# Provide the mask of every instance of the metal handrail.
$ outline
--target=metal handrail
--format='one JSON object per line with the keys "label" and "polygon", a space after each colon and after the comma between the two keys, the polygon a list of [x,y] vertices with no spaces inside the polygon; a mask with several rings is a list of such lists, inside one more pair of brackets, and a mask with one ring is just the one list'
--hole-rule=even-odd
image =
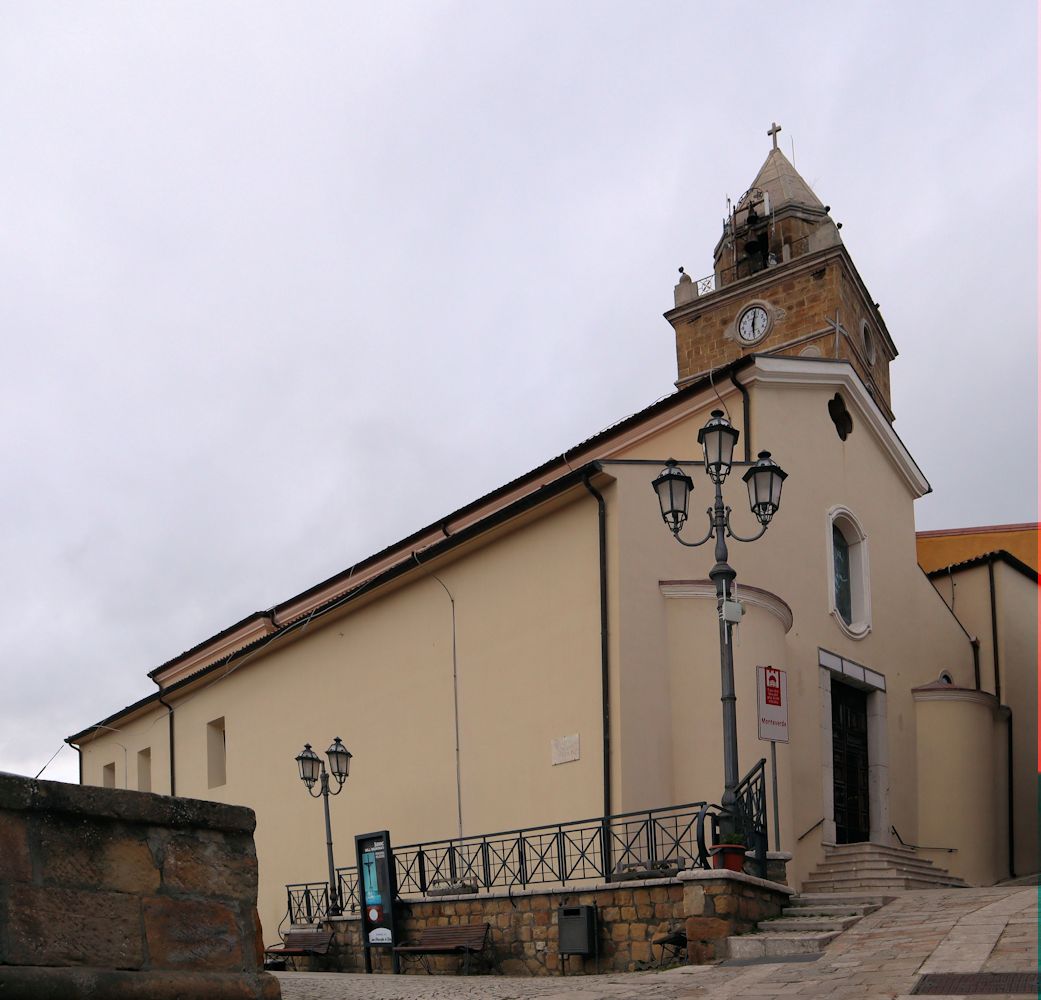
{"label": "metal handrail", "polygon": [[767,869],[766,856],[768,847],[766,817],[765,767],[766,759],[762,757],[758,762],[737,785],[735,791],[736,798],[734,819],[737,829],[745,835],[747,846],[754,852],[755,866],[760,877],[765,878]]}
{"label": "metal handrail", "polygon": [[699,802],[658,809],[637,811],[464,838],[414,844],[394,848],[399,892],[425,895],[434,889],[468,892],[551,883],[562,885],[595,879],[610,879],[624,873],[633,878],[633,870],[646,869],[648,877],[663,870],[710,866],[706,850],[698,843],[696,823],[708,804]]}
{"label": "metal handrail", "polygon": [[287,895],[287,909],[291,924],[313,924],[325,919],[328,913],[328,897],[329,887],[327,883],[303,883],[286,885]]}
{"label": "metal handrail", "polygon": [[939,851],[947,853],[954,853],[958,851],[958,848],[929,846],[905,842],[895,827],[891,825],[891,832],[896,838],[901,845],[912,850],[918,850]]}
{"label": "metal handrail", "polygon": [[[778,260],[772,265],[754,257],[748,257],[705,277],[693,279],[698,297],[710,294],[747,277],[760,273],[772,266],[780,266],[784,261]],[[809,235],[789,243],[789,261],[806,254],[809,250]]]}
{"label": "metal handrail", "polygon": [[[685,868],[708,868],[711,864],[709,848],[717,839],[719,807],[707,801],[501,832],[475,837],[409,844],[394,849],[399,894],[427,894],[433,890],[443,892],[455,888],[464,893],[537,884],[560,884],[636,876],[644,870],[649,878]],[[321,882],[287,886],[290,914],[324,916],[327,887]],[[342,911],[355,913],[359,906],[357,867],[336,868]]]}
{"label": "metal handrail", "polygon": [[[718,842],[721,807],[714,803],[701,801],[679,805],[498,832],[493,834],[403,845],[394,849],[398,892],[403,895],[455,892],[470,893],[535,885],[560,885],[645,876],[651,878],[689,868],[711,868],[710,848]],[[760,873],[765,874],[766,826],[764,758],[738,784],[734,821],[754,850]],[[328,887],[324,882],[286,885],[291,922],[313,922],[326,916]],[[360,905],[357,867],[345,867],[336,869],[340,910],[355,913]]]}

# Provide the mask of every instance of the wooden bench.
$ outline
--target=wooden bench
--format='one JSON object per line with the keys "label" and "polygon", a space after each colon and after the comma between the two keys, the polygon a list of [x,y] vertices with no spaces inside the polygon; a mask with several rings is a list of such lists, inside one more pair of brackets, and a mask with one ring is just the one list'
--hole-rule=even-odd
{"label": "wooden bench", "polygon": [[471,955],[479,955],[484,952],[487,942],[490,923],[429,927],[420,931],[418,939],[414,941],[409,941],[395,947],[394,952],[406,958],[414,957],[420,960],[427,972],[432,972],[425,960],[425,956],[435,954],[457,954],[464,958],[465,974],[469,973]]}
{"label": "wooden bench", "polygon": [[[292,960],[297,957],[323,956],[328,953],[334,934],[333,930],[324,930],[321,926],[292,927],[282,935],[281,944],[271,946],[265,949],[265,963],[269,960],[286,959]],[[295,969],[295,963],[291,966]]]}

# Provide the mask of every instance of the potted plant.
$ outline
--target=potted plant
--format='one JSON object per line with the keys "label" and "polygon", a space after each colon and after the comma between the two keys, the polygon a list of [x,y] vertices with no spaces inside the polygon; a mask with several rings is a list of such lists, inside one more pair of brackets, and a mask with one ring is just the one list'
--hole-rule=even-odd
{"label": "potted plant", "polygon": [[713,856],[713,868],[737,872],[744,872],[745,855],[747,848],[747,837],[741,833],[733,831],[728,833],[721,833],[722,840],[713,847],[710,852]]}

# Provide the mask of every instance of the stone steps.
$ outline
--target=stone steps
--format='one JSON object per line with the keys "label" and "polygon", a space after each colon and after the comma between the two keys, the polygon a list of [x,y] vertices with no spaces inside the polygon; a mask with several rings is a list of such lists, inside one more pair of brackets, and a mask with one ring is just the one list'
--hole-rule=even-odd
{"label": "stone steps", "polygon": [[800,894],[792,898],[778,919],[759,922],[756,933],[727,938],[727,954],[734,959],[755,959],[819,953],[842,932],[889,901],[893,891],[960,887],[966,884],[907,847],[859,843],[826,847],[824,860],[803,884]]}
{"label": "stone steps", "polygon": [[896,845],[879,844],[868,842],[858,842],[856,843],[824,846],[825,855],[840,857],[853,856],[860,854],[882,855],[917,858],[917,852],[912,848]]}
{"label": "stone steps", "polygon": [[818,954],[841,933],[866,915],[878,909],[892,898],[876,894],[805,894],[792,897],[779,919],[759,922],[757,933],[728,937],[727,942],[727,956],[732,959],[778,958],[797,955]]}
{"label": "stone steps", "polygon": [[757,925],[759,931],[767,934],[797,932],[827,932],[834,931],[841,932],[859,921],[860,915],[820,915],[818,916],[786,916],[773,920],[760,921]]}
{"label": "stone steps", "polygon": [[825,859],[805,881],[803,888],[806,892],[827,892],[865,890],[901,890],[931,888],[964,887],[965,883],[908,847],[865,843],[825,846]]}
{"label": "stone steps", "polygon": [[751,959],[820,953],[841,932],[757,934],[732,936],[727,939],[727,954],[729,959]]}
{"label": "stone steps", "polygon": [[873,893],[867,894],[829,892],[825,893],[815,893],[802,891],[792,899],[793,905],[804,906],[813,906],[818,904],[844,906],[872,906],[872,911],[891,901],[895,897]]}
{"label": "stone steps", "polygon": [[806,891],[816,893],[837,892],[922,889],[937,888],[964,888],[967,884],[946,874],[932,874],[892,871],[869,872],[854,872],[807,879],[802,886]]}
{"label": "stone steps", "polygon": [[916,857],[906,858],[874,857],[865,856],[846,858],[842,861],[827,861],[820,864],[813,870],[815,874],[828,874],[835,872],[866,870],[874,868],[895,868],[901,871],[943,872],[943,868],[937,868],[932,862],[920,860]]}
{"label": "stone steps", "polygon": [[782,911],[783,916],[799,917],[812,916],[853,916],[862,917],[877,909],[879,905],[861,904],[852,905],[848,904],[818,903],[816,904],[798,904],[793,906],[785,907]]}

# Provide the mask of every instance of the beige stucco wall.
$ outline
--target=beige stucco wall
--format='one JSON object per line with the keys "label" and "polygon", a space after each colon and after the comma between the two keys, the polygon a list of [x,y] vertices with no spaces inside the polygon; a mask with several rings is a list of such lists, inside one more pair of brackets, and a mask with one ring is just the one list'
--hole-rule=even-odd
{"label": "beige stucco wall", "polygon": [[1013,793],[1014,797],[1015,869],[1017,876],[1039,871],[1038,818],[1039,814],[1037,754],[1038,750],[1038,708],[1037,685],[1038,651],[1038,590],[1036,584],[1005,564],[994,564],[1003,703],[1011,708],[1013,735]]}
{"label": "beige stucco wall", "polygon": [[953,854],[926,852],[924,854],[972,884],[990,885],[1007,874],[1007,852],[1003,808],[1006,794],[1001,737],[1004,726],[993,694],[952,687],[946,689],[932,688],[916,692],[917,754],[919,777],[919,833],[922,843],[930,847],[952,848]]}
{"label": "beige stucco wall", "polygon": [[[1038,826],[1039,802],[1036,764],[1038,741],[1037,668],[1037,584],[1000,560],[993,563],[1000,686],[996,677],[988,566],[984,564],[933,578],[934,585],[968,631],[979,640],[981,689],[995,695],[1000,687],[1001,702],[1010,708],[1013,736],[1013,785],[1015,845],[1014,867],[1018,876],[1039,870]],[[1007,714],[1001,723],[1000,739],[1007,742]],[[1008,805],[1003,801],[999,807],[1005,811]]]}
{"label": "beige stucco wall", "polygon": [[[241,665],[216,682],[176,699],[177,794],[252,805],[258,816],[256,839],[260,870],[260,913],[269,940],[285,913],[284,883],[326,879],[322,803],[308,798],[293,759],[307,740],[320,754],[338,734],[354,754],[350,779],[331,805],[337,865],[354,865],[354,835],[387,827],[398,844],[456,836],[457,818],[453,712],[451,606],[447,593],[426,574],[353,612],[314,623],[291,643]],[[464,833],[482,833],[602,812],[597,506],[582,487],[567,505],[433,569],[455,597]],[[116,738],[132,749],[148,738],[157,750],[165,741],[165,710],[158,725],[137,721],[87,747],[84,757],[84,781],[98,784]],[[206,724],[223,716],[227,735],[227,784],[213,788],[207,784]],[[550,739],[574,734],[580,737],[581,759],[553,766]],[[164,765],[153,758],[153,788],[167,792]]]}
{"label": "beige stucco wall", "polygon": [[[824,789],[827,761],[822,759],[822,692],[817,650],[823,648],[885,675],[889,778],[889,819],[907,842],[916,842],[918,821],[914,710],[909,690],[948,670],[961,685],[973,682],[972,650],[966,636],[917,565],[911,492],[862,420],[855,418],[854,432],[842,443],[826,410],[835,387],[752,386],[752,453],[767,447],[787,472],[781,510],[766,535],[754,544],[730,543],[730,561],[742,583],[772,591],[791,606],[795,624],[786,637],[771,631],[764,645],[764,613],[751,616],[740,628],[736,667],[742,772],[769,749],[754,734],[754,667],[758,661],[788,666],[792,743],[778,754],[782,802],[782,847],[796,851],[792,871],[801,880],[819,859],[823,827],[813,828],[825,816]],[[663,744],[677,742],[675,704],[669,715],[674,727],[669,740],[655,719],[668,696],[663,599],[658,591],[658,580],[705,577],[712,564],[711,546],[689,551],[674,543],[662,524],[650,482],[658,468],[651,466],[608,466],[618,480],[620,604],[618,668],[636,690],[632,698],[623,693],[619,716],[628,809],[653,804],[646,800],[687,785]],[[848,506],[865,531],[870,560],[871,630],[863,639],[849,638],[829,612],[829,509]],[[703,412],[630,450],[626,459],[697,456],[696,432],[719,401],[712,399]],[[690,659],[703,658],[704,697],[711,706],[704,731],[718,742],[719,687],[716,631],[702,623],[700,640],[691,650]],[[684,464],[696,483],[687,535],[694,541],[704,535],[704,509],[711,501],[711,485],[700,466]],[[756,530],[738,468],[724,488],[737,531],[748,536]],[[705,755],[684,767],[685,775],[698,774],[712,789],[720,785],[721,763]],[[722,393],[734,422],[740,426],[740,395]]]}
{"label": "beige stucco wall", "polygon": [[[718,802],[723,785],[722,714],[716,604],[714,596],[690,596],[691,587],[681,585],[668,588],[683,595],[666,596],[669,681],[672,732],[673,798],[679,802],[705,799]],[[769,758],[769,743],[758,740],[756,704],[756,666],[761,665],[787,670],[783,624],[777,616],[760,606],[747,604],[745,617],[735,633],[734,652],[735,690],[738,701],[738,734],[739,774],[744,775],[762,758]],[[778,744],[779,798],[787,805],[781,812],[782,843],[793,841],[790,779],[789,746]]]}
{"label": "beige stucco wall", "polygon": [[132,721],[117,721],[118,732],[100,732],[97,740],[84,743],[81,752],[85,784],[102,785],[102,769],[108,764],[114,765],[116,787],[121,789],[140,790],[138,770],[138,753],[146,748],[151,754],[151,791],[167,794],[169,790],[169,763],[167,711],[160,707],[151,709]]}

